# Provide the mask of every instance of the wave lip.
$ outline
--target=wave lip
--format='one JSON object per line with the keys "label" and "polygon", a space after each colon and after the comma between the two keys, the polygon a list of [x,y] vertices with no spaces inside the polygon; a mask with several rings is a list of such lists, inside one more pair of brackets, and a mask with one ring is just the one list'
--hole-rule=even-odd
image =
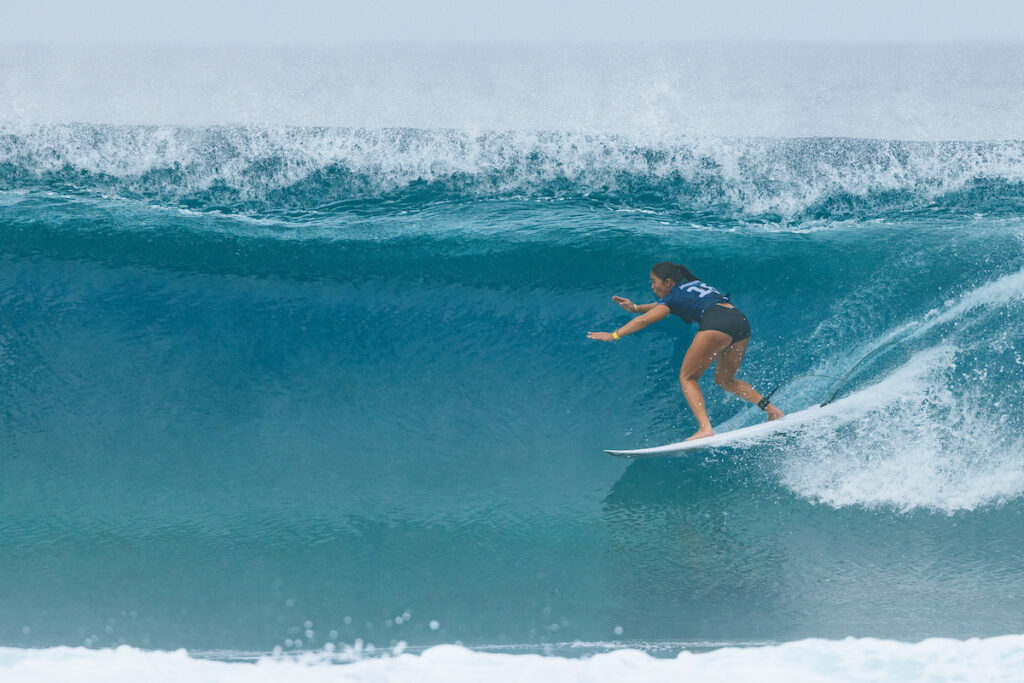
{"label": "wave lip", "polygon": [[330,210],[340,203],[391,200],[421,202],[492,198],[590,198],[626,205],[745,220],[799,221],[884,216],[937,207],[960,213],[998,211],[1019,206],[1024,194],[1024,141],[978,142],[917,142],[819,138],[784,139],[625,135],[567,132],[261,127],[187,127],[0,124],[0,188],[98,192],[193,209],[252,214],[289,210]]}

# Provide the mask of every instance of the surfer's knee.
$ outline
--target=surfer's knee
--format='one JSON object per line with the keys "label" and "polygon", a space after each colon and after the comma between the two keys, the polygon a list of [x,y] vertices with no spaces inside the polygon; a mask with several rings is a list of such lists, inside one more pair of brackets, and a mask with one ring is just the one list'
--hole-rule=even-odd
{"label": "surfer's knee", "polygon": [[691,378],[684,376],[680,376],[680,385],[683,392],[685,394],[692,391],[700,392],[698,378]]}
{"label": "surfer's knee", "polygon": [[733,392],[734,394],[739,388],[738,381],[732,377],[727,378],[715,375],[715,384],[724,390]]}
{"label": "surfer's knee", "polygon": [[697,383],[700,377],[700,374],[689,371],[684,370],[680,372],[679,379],[681,384],[685,386],[690,383]]}

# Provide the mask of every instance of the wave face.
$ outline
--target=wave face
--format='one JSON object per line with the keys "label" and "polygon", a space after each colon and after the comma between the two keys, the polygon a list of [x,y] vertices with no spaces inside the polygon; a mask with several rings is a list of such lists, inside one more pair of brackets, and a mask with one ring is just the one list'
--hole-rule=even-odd
{"label": "wave face", "polygon": [[[812,637],[963,638],[1021,632],[1024,488],[1021,389],[1024,384],[1024,145],[1020,142],[731,137],[564,131],[5,123],[0,129],[0,539],[4,555],[0,643],[23,648],[81,644],[222,652],[320,648],[329,643],[512,645],[573,642],[779,642]],[[586,331],[615,329],[627,319],[610,296],[649,301],[648,268],[672,258],[728,293],[750,319],[755,333],[740,375],[764,391],[783,381],[776,403],[792,412],[839,393],[829,418],[755,444],[685,459],[626,463],[601,450],[675,442],[696,428],[681,399],[676,375],[694,330],[670,319],[613,345],[589,341]],[[705,394],[713,423],[722,430],[755,423],[761,415],[715,387],[708,375]]]}

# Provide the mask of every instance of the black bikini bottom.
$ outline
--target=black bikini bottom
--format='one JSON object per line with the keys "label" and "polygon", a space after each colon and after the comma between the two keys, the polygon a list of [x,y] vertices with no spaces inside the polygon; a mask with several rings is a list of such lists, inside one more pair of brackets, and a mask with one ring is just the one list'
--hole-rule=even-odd
{"label": "black bikini bottom", "polygon": [[698,331],[713,330],[724,332],[732,338],[732,344],[751,337],[749,322],[742,312],[735,308],[729,308],[716,304],[705,310],[701,319]]}

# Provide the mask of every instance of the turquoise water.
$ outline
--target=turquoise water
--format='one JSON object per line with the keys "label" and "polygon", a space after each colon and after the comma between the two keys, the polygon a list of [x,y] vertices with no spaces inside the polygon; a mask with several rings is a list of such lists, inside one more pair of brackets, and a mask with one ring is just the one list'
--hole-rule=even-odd
{"label": "turquoise water", "polygon": [[[352,664],[352,675],[476,680],[475,665],[559,679],[561,667],[636,666],[653,676],[661,664],[625,651],[570,663],[569,659],[634,646],[660,657],[684,650],[713,651],[671,663],[712,673],[782,662],[799,675],[871,672],[880,660],[895,680],[935,667],[1015,677],[1024,630],[1024,445],[1020,396],[1024,381],[1024,155],[1019,46],[746,48],[704,51],[403,49],[337,53],[193,51],[171,60],[140,48],[115,57],[2,48],[0,117],[0,668],[49,667],[66,678],[101,667],[117,680],[138,680],[134,666],[166,666],[192,681],[221,676],[173,649],[228,661],[315,650],[329,662],[406,649],[417,655]],[[613,345],[587,340],[588,330],[613,330],[629,319],[611,295],[650,302],[649,266],[670,258],[730,295],[751,321],[754,335],[740,375],[792,412],[839,393],[829,418],[752,444],[674,459],[629,463],[602,451],[675,442],[696,430],[676,378],[694,329],[669,319]],[[703,380],[712,423],[721,430],[757,423],[763,415],[712,384]],[[548,653],[545,664],[453,649],[450,644],[505,653]]]}

